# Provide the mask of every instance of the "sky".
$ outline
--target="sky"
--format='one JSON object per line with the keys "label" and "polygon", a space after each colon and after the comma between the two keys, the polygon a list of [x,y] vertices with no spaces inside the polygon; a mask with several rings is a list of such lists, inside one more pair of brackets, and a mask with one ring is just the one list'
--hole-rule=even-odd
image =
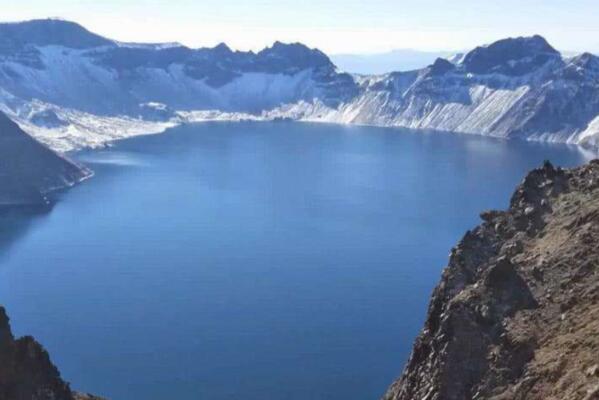
{"label": "sky", "polygon": [[559,50],[599,52],[599,0],[323,0],[81,0],[0,0],[0,21],[16,21],[37,18],[58,17],[78,22],[94,32],[122,41],[149,42],[179,42],[192,47],[213,46],[223,41],[236,50],[258,50],[278,40],[285,42],[301,42],[331,54],[372,54],[398,49],[413,49],[429,51],[464,50],[505,37],[542,34]]}

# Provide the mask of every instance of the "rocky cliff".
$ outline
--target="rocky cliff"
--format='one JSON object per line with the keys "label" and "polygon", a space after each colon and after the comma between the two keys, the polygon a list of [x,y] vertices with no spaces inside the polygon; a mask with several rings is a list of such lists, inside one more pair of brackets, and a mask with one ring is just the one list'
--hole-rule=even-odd
{"label": "rocky cliff", "polygon": [[548,163],[528,175],[517,189],[507,211],[492,211],[481,213],[482,224],[468,233],[451,252],[449,264],[432,296],[425,325],[414,346],[412,354],[400,379],[392,385],[385,396],[384,400],[545,399],[599,399],[599,160],[572,170],[557,169]]}
{"label": "rocky cliff", "polygon": [[90,395],[73,392],[67,383],[62,380],[57,369],[52,363],[46,350],[30,336],[14,339],[9,324],[9,320],[3,307],[0,307],[0,400],[101,400]]}

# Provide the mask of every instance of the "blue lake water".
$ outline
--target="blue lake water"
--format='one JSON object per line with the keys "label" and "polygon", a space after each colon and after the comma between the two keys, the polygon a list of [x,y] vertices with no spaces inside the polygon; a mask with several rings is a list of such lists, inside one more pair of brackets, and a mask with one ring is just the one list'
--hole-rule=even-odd
{"label": "blue lake water", "polygon": [[446,134],[415,134],[403,130],[290,123],[208,123],[177,128],[164,134],[125,140],[106,150],[82,152],[74,156],[94,168],[96,177],[61,195],[51,212],[33,217],[3,216],[0,238],[0,302],[7,307],[16,335],[32,334],[44,344],[64,376],[76,388],[118,400],[142,399],[349,400],[377,399],[400,372],[423,321],[430,293],[438,280],[450,249],[468,229],[478,224],[478,214],[485,209],[506,207],[514,187],[528,170],[548,159],[562,167],[583,164],[585,157],[577,148]]}

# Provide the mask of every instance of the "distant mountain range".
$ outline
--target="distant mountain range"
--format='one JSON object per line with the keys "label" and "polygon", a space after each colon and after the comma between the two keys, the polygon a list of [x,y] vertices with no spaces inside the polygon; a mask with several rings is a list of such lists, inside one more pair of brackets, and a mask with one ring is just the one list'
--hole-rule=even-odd
{"label": "distant mountain range", "polygon": [[[579,144],[596,148],[599,144],[599,58],[590,53],[565,58],[540,36],[511,38],[476,48],[455,59],[436,58],[423,68],[380,75],[353,75],[342,71],[323,53],[300,44],[277,43],[257,53],[233,51],[225,45],[194,50],[177,44],[126,44],[103,38],[74,23],[54,19],[0,24],[0,206],[45,204],[48,192],[68,187],[90,176],[92,172],[57,153],[88,146],[99,146],[118,138],[160,131],[180,123],[207,120],[284,120],[375,125]],[[556,388],[556,378],[563,371],[558,338],[577,333],[575,344],[590,339],[597,343],[592,327],[578,333],[590,320],[589,307],[596,311],[597,281],[586,279],[593,273],[596,246],[597,206],[590,196],[597,191],[598,168],[596,164],[567,172],[548,165],[530,174],[513,197],[510,211],[483,213],[484,223],[466,236],[454,250],[440,286],[435,290],[429,317],[402,378],[389,391],[384,399],[465,398],[473,393],[484,398],[540,398]],[[0,306],[0,352],[5,362],[0,368],[0,398],[90,399],[74,394],[62,380],[43,349],[30,338],[14,339],[4,311]],[[569,354],[576,371],[557,385],[562,399],[581,392],[583,379],[598,375],[596,360],[584,346],[573,346]],[[533,309],[537,311],[508,321],[513,312]],[[594,381],[585,398],[595,398],[599,391]],[[580,292],[582,301],[568,297]],[[549,340],[538,340],[541,331]],[[455,331],[467,333],[455,339]],[[530,391],[535,384],[541,391]]]}
{"label": "distant mountain range", "polygon": [[331,60],[340,70],[345,72],[366,75],[377,75],[384,74],[396,71],[407,71],[425,68],[426,66],[430,65],[438,58],[450,58],[461,52],[442,51],[434,52],[406,49],[396,49],[388,52],[372,54],[335,54],[330,56]]}
{"label": "distant mountain range", "polygon": [[224,44],[211,48],[192,49],[176,44],[130,44],[113,41],[90,32],[76,23],[58,20],[37,20],[19,23],[0,24],[0,109],[34,137],[60,151],[89,146],[97,146],[121,137],[154,132],[185,122],[205,120],[273,119],[278,118],[317,122],[379,125],[582,144],[595,146],[599,141],[599,58],[588,53],[570,58],[564,57],[540,36],[507,39],[475,49],[451,60],[436,58],[427,67],[405,72],[393,72],[381,75],[353,75],[342,71],[323,53],[300,44],[277,43],[257,53],[233,51]]}
{"label": "distant mountain range", "polygon": [[[457,63],[464,55],[465,51],[423,51],[412,49],[395,49],[387,52],[370,54],[336,54],[330,55],[332,62],[342,71],[355,74],[366,75],[380,75],[393,72],[402,71],[408,71],[422,69],[432,64],[438,58],[444,58]],[[568,58],[577,56],[582,53],[570,51],[561,51],[562,56]]]}

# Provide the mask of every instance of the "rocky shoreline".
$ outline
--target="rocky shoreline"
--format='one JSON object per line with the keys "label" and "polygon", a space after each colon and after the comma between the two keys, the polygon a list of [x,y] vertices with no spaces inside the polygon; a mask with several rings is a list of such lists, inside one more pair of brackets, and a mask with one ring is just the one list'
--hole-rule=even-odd
{"label": "rocky shoreline", "polygon": [[531,172],[516,190],[507,211],[489,211],[481,214],[482,224],[468,233],[451,252],[449,263],[433,293],[424,328],[416,340],[412,354],[402,375],[389,389],[383,400],[435,400],[492,399],[496,400],[575,399],[588,400],[599,399],[599,252],[599,160],[569,171],[547,164]]}

